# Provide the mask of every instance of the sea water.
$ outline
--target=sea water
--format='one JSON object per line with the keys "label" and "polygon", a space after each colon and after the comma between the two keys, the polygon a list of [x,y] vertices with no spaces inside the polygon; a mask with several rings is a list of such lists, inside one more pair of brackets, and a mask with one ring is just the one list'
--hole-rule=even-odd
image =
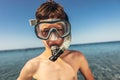
{"label": "sea water", "polygon": [[[120,80],[120,43],[119,41],[117,42],[111,42],[101,43],[85,44],[81,44],[71,45],[69,49],[76,50],[77,50],[83,53],[88,61],[90,67],[93,74],[95,78],[95,80]],[[44,48],[34,48],[32,49],[26,49],[16,50],[12,50],[0,51],[0,80],[16,80],[20,72],[20,71],[26,62],[32,58],[33,58],[37,56],[41,54],[40,53],[44,51]],[[84,80],[84,79],[80,72],[78,72],[78,80]]]}

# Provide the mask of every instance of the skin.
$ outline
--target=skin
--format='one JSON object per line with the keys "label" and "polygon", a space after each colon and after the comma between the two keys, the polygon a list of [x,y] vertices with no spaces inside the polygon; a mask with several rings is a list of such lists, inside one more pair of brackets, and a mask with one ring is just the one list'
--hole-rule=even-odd
{"label": "skin", "polygon": [[85,79],[86,80],[94,80],[94,78],[92,74],[87,61],[85,57],[81,52],[77,51],[69,50],[65,50],[63,54],[54,62],[50,61],[49,58],[51,55],[51,51],[50,46],[54,44],[59,45],[61,45],[62,44],[64,39],[60,38],[56,39],[58,40],[52,41],[48,39],[49,40],[43,40],[43,42],[45,46],[45,51],[40,55],[28,61],[25,65],[21,71],[19,76],[17,80],[32,80],[33,78],[39,80],[78,80],[77,77],[77,72],[80,71],[84,77]]}

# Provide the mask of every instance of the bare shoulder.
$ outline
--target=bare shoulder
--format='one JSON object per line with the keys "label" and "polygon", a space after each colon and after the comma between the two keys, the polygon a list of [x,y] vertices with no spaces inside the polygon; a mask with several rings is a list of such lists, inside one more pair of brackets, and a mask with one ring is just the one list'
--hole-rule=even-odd
{"label": "bare shoulder", "polygon": [[81,59],[81,60],[85,58],[85,57],[82,52],[74,50],[70,50],[69,49],[68,54],[73,58]]}
{"label": "bare shoulder", "polygon": [[[35,58],[31,59],[32,60],[27,61],[24,67],[25,68],[30,69],[31,71],[35,71],[39,65],[40,62],[36,56]],[[33,68],[33,67],[34,67],[35,68]],[[31,69],[31,68],[32,68],[32,69]]]}
{"label": "bare shoulder", "polygon": [[22,69],[19,76],[17,80],[27,80],[32,79],[33,76],[36,71],[37,71],[39,64],[38,58],[36,58],[38,57],[34,58],[26,62],[26,63]]}
{"label": "bare shoulder", "polygon": [[75,57],[79,59],[79,61],[83,62],[84,60],[85,62],[86,58],[82,52],[78,51],[72,50],[72,55],[73,53]]}
{"label": "bare shoulder", "polygon": [[74,50],[68,50],[69,61],[70,60],[72,59],[72,61],[76,62],[80,69],[81,68],[85,65],[87,66],[88,63],[86,58],[82,52]]}
{"label": "bare shoulder", "polygon": [[65,60],[69,60],[68,63],[69,61],[73,63],[71,64],[75,64],[80,67],[82,64],[82,63],[86,61],[86,59],[82,52],[74,50],[67,50],[64,55],[63,59]]}

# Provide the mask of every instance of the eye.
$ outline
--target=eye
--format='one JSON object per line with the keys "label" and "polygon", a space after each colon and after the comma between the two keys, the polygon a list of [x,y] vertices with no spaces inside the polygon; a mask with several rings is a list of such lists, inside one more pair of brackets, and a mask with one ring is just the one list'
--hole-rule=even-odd
{"label": "eye", "polygon": [[49,30],[50,29],[46,28],[41,32],[49,32]]}
{"label": "eye", "polygon": [[64,34],[64,30],[61,28],[62,29],[58,29],[56,30],[60,33],[59,34],[63,35]]}
{"label": "eye", "polygon": [[63,31],[62,27],[61,29],[56,29],[59,31]]}
{"label": "eye", "polygon": [[49,29],[47,28],[42,31],[42,35],[46,37],[48,35],[49,31]]}

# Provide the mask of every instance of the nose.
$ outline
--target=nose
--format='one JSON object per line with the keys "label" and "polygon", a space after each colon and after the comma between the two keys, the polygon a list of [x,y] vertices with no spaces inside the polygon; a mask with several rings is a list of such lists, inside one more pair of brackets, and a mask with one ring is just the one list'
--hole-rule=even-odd
{"label": "nose", "polygon": [[58,40],[58,36],[56,32],[52,32],[49,38],[49,40],[54,41]]}

